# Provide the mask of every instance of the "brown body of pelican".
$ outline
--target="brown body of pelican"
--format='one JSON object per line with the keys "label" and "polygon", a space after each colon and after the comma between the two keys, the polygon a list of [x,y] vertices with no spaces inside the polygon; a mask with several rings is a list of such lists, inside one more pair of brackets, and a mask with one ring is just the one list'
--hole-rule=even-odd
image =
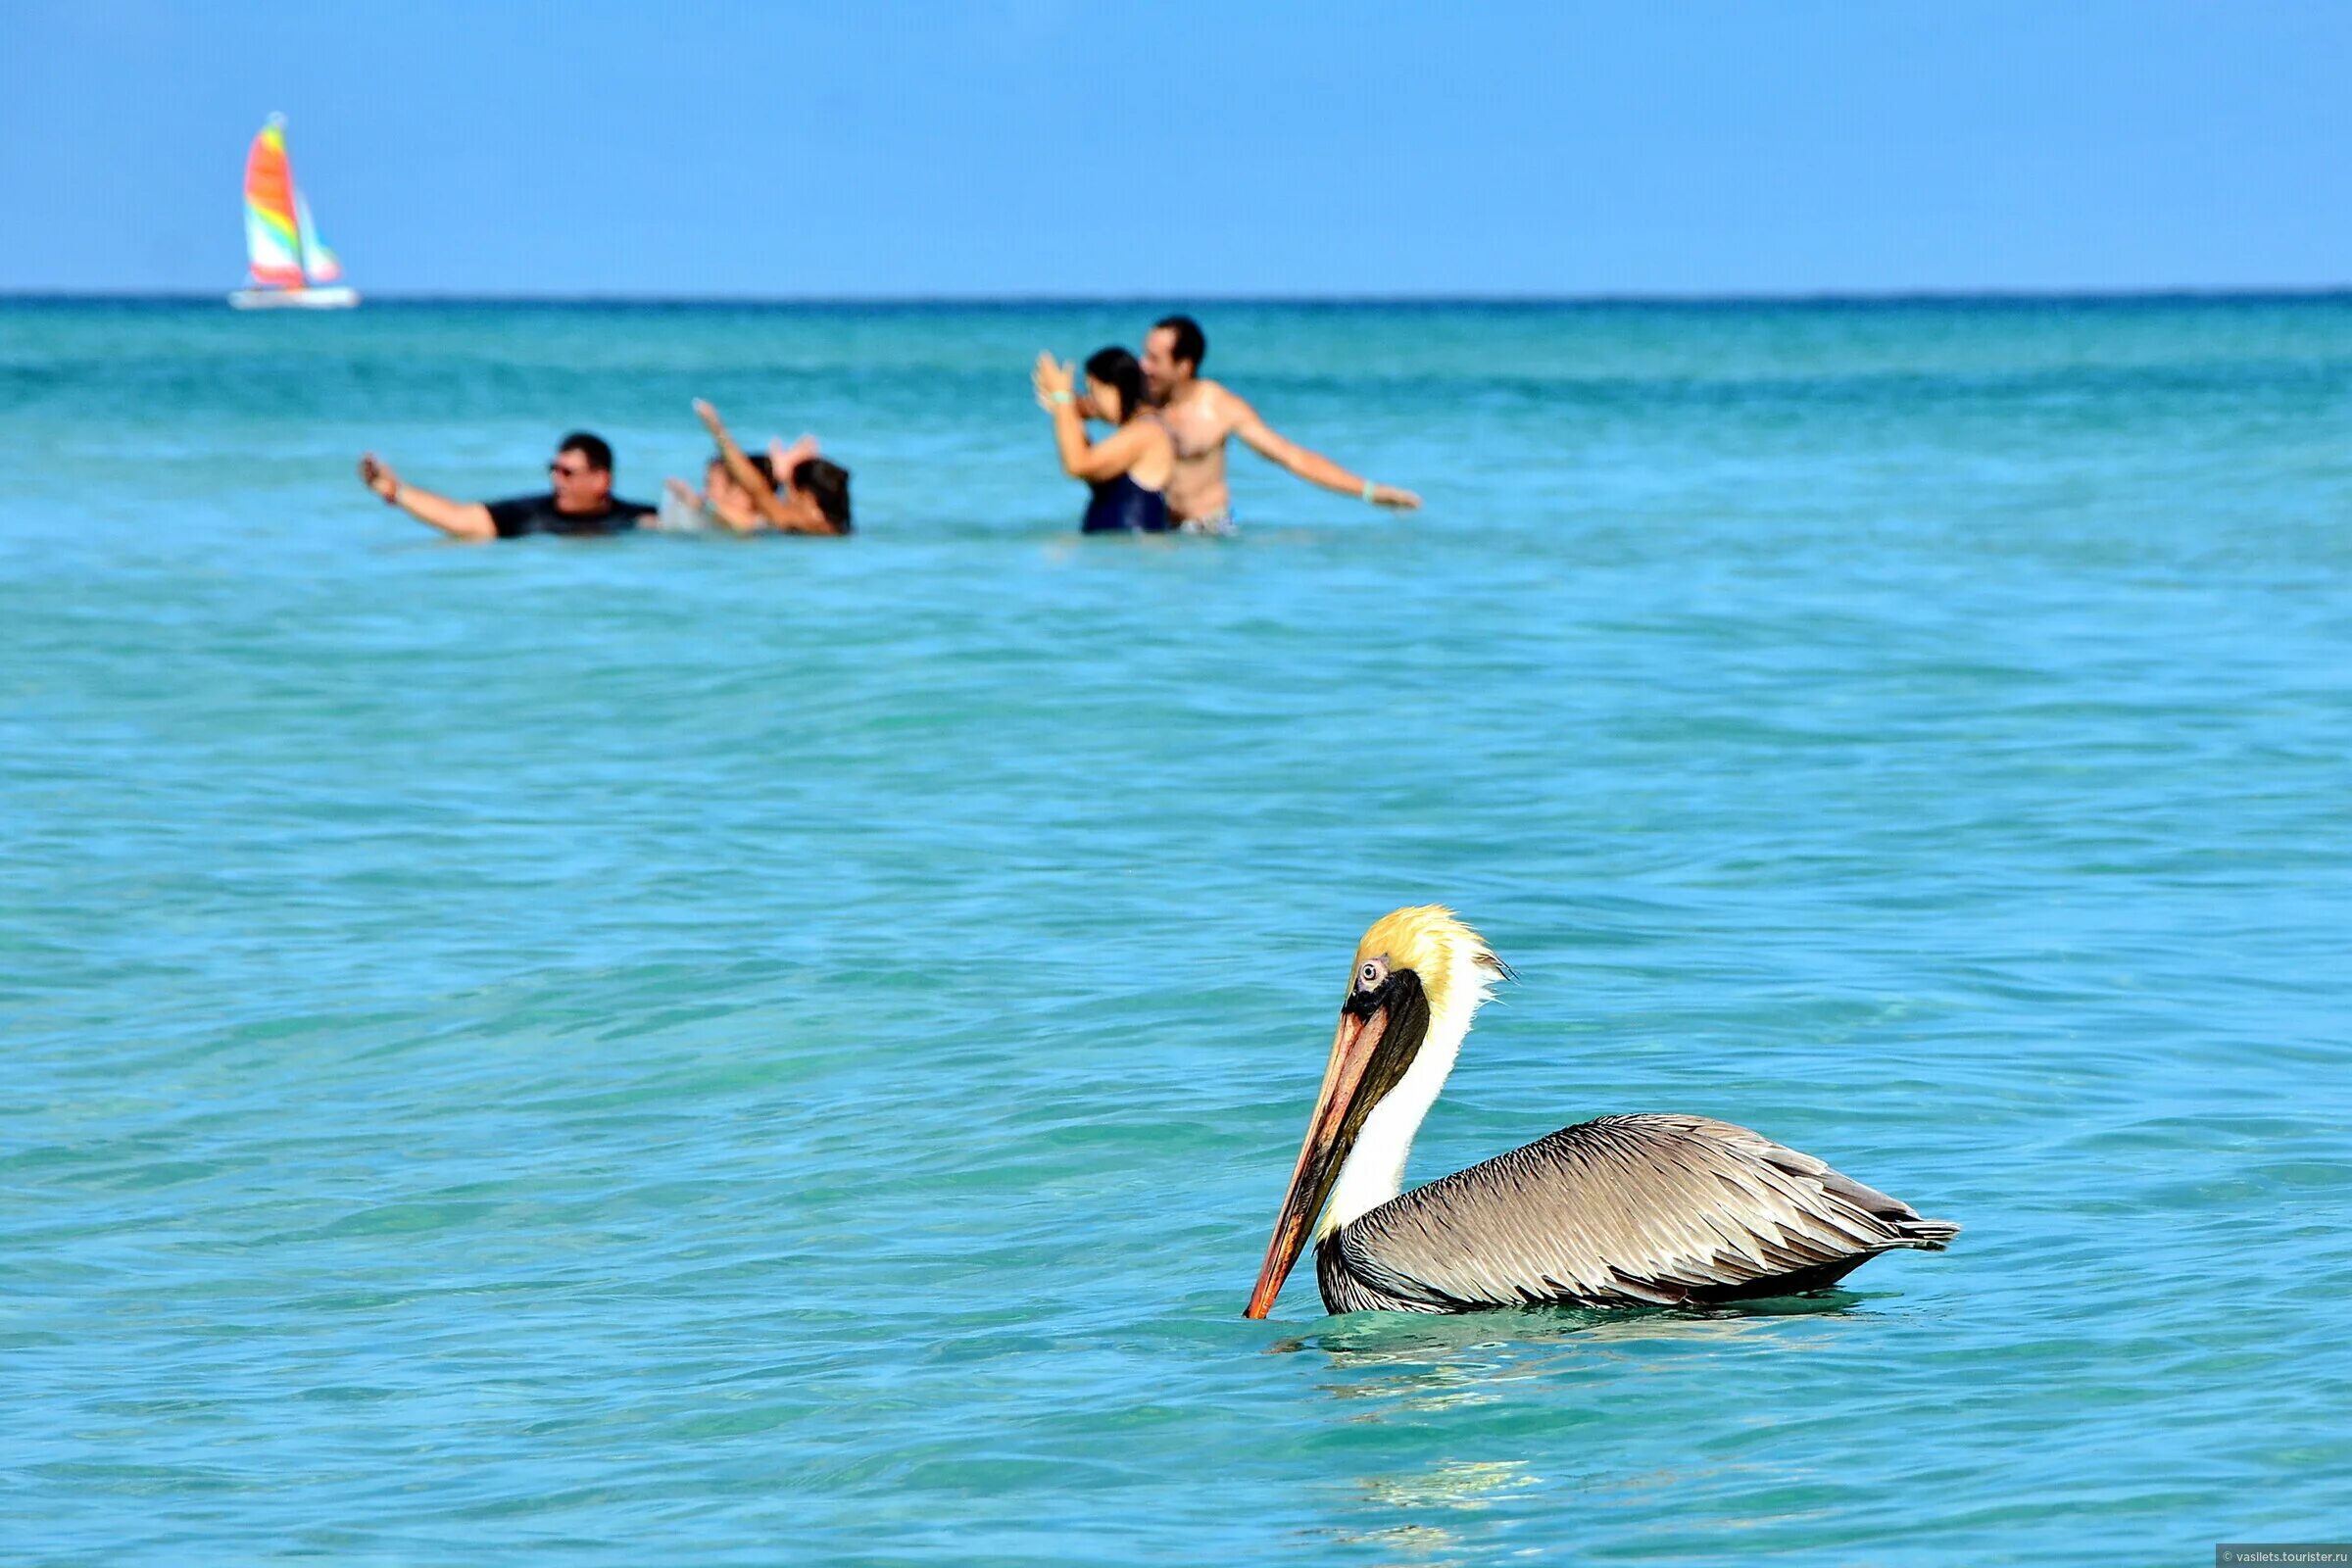
{"label": "brown body of pelican", "polygon": [[1434,906],[1399,909],[1372,925],[1360,945],[1321,1091],[1246,1316],[1264,1318],[1313,1228],[1318,1285],[1329,1311],[1454,1312],[1523,1305],[1676,1306],[1788,1295],[1827,1287],[1879,1252],[1900,1248],[1941,1250],[1960,1227],[1921,1216],[1910,1206],[1742,1127],[1689,1114],[1614,1114],[1568,1128],[1405,1194],[1399,1190],[1412,1138],[1443,1086],[1478,1007],[1508,969],[1452,911]]}

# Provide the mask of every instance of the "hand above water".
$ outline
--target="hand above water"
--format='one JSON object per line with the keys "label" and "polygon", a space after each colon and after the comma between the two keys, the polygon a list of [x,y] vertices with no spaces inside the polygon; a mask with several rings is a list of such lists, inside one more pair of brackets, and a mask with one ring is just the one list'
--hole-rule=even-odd
{"label": "hand above water", "polygon": [[794,471],[802,462],[819,455],[819,443],[813,435],[803,433],[788,447],[778,439],[770,439],[768,450],[771,469],[779,486],[789,485]]}
{"label": "hand above water", "polygon": [[1372,504],[1388,509],[1408,511],[1419,510],[1422,500],[1416,493],[1397,487],[1374,483],[1370,486],[1367,498]]}
{"label": "hand above water", "polygon": [[1050,352],[1041,352],[1033,368],[1033,389],[1039,406],[1051,412],[1055,408],[1074,404],[1074,368],[1071,365],[1056,362]]}
{"label": "hand above water", "polygon": [[369,490],[387,503],[391,502],[398,491],[400,482],[395,472],[370,452],[363,454],[358,466],[359,475]]}

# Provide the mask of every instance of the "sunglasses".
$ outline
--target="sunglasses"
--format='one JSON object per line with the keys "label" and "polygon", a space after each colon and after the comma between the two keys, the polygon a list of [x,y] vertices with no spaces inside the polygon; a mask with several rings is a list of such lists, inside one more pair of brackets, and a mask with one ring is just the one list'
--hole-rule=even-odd
{"label": "sunglasses", "polygon": [[568,466],[559,461],[551,461],[548,466],[550,473],[558,476],[575,478],[584,476],[591,470],[585,466]]}

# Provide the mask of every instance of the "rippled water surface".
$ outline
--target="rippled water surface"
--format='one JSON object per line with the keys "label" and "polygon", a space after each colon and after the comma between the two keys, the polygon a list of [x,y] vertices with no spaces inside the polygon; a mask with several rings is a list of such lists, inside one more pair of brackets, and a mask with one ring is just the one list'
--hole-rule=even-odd
{"label": "rippled water surface", "polygon": [[[1238,542],[1080,542],[1024,363],[1140,333],[1149,309],[723,310],[368,307],[338,318],[246,318],[215,307],[0,307],[0,1555],[34,1563],[1251,1562],[2202,1563],[2214,1542],[2352,1535],[2352,301],[1206,311],[1211,362],[1289,434],[1429,498],[1421,516],[1387,518],[1237,456]],[[1239,1317],[1307,1112],[1356,933],[1391,906],[1454,903],[1517,967],[1419,1141],[1424,1178],[1606,1109],[1691,1109],[1753,1125],[1968,1228],[1950,1252],[1881,1258],[1834,1297],[1713,1316],[1324,1317],[1302,1273],[1269,1324]],[[815,429],[856,474],[855,541],[445,545],[361,492],[351,459],[372,445],[416,482],[473,497],[528,490],[561,429],[611,435],[628,493],[700,465],[697,393],[757,434]]]}

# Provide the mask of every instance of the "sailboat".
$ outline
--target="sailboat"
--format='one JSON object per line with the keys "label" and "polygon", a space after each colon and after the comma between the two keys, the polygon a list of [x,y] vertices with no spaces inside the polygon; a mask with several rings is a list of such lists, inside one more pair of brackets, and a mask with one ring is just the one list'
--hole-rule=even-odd
{"label": "sailboat", "polygon": [[308,203],[295,183],[286,148],[284,116],[272,113],[251,145],[245,172],[245,218],[251,286],[230,293],[227,301],[237,309],[289,308],[348,308],[359,303],[357,290],[337,284],[342,274],[338,259],[319,236]]}

